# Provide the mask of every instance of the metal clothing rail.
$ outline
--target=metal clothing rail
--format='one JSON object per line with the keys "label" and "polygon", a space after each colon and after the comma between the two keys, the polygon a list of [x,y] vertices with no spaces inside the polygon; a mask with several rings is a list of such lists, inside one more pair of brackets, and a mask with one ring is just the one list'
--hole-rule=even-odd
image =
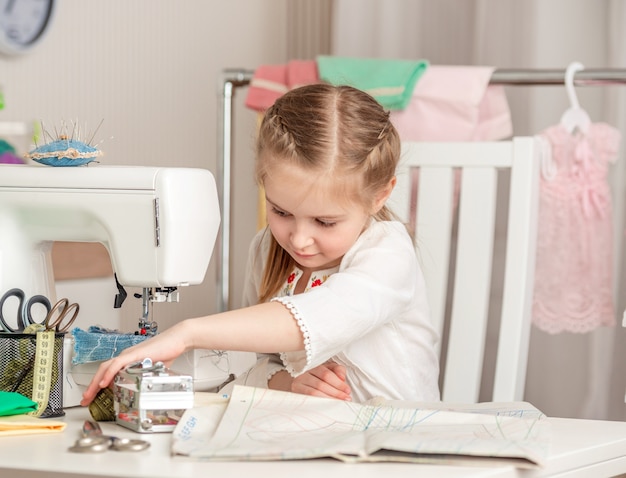
{"label": "metal clothing rail", "polygon": [[[217,168],[217,182],[221,205],[222,221],[220,233],[216,246],[217,286],[217,312],[227,311],[230,306],[230,238],[231,216],[231,186],[233,98],[237,88],[248,86],[253,78],[254,71],[245,69],[225,69],[220,76],[221,90],[221,107],[218,111],[218,138],[219,158]],[[496,69],[491,76],[490,83],[508,86],[534,86],[565,85],[565,69]],[[601,86],[626,84],[626,69],[586,69],[575,72],[574,86]]]}
{"label": "metal clothing rail", "polygon": [[231,216],[231,192],[232,138],[233,99],[236,88],[248,86],[253,76],[253,71],[245,70],[223,70],[221,77],[221,106],[218,110],[218,160],[216,181],[221,209],[221,226],[216,245],[216,275],[217,295],[216,300],[217,312],[223,312],[230,309],[230,238]]}
{"label": "metal clothing rail", "polygon": [[[565,81],[565,69],[496,69],[492,75],[489,83],[496,84],[518,86],[535,86],[564,85]],[[574,81],[574,86],[601,86],[626,84],[626,69],[586,69],[575,72]]]}

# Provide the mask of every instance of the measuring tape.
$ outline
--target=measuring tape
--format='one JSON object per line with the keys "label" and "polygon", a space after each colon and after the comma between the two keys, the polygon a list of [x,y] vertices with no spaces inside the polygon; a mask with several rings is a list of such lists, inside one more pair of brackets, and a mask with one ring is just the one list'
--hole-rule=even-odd
{"label": "measuring tape", "polygon": [[35,361],[33,371],[33,379],[32,400],[38,404],[37,410],[28,414],[37,417],[41,415],[48,406],[52,377],[52,369],[55,363],[54,356],[55,330],[37,331],[36,344]]}

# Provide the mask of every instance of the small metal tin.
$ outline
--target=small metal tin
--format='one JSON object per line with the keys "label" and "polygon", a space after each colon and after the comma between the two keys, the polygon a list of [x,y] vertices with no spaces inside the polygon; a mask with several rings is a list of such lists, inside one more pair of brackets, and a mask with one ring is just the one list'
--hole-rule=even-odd
{"label": "small metal tin", "polygon": [[169,432],[173,431],[186,409],[193,407],[193,380],[191,376],[179,374],[167,368],[160,361],[153,365],[151,359],[144,359],[144,361],[133,364],[118,373],[115,378],[113,391],[114,395],[115,419],[116,423],[137,432],[144,433]]}

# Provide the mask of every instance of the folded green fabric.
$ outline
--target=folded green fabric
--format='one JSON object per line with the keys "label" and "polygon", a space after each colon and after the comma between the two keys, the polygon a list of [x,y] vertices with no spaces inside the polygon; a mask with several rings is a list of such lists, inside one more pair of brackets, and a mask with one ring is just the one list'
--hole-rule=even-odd
{"label": "folded green fabric", "polygon": [[7,416],[25,414],[37,410],[37,403],[26,397],[16,392],[10,392],[0,391],[0,416]]}
{"label": "folded green fabric", "polygon": [[322,56],[317,57],[318,72],[321,80],[334,85],[349,85],[362,90],[373,96],[383,107],[395,110],[402,110],[409,104],[415,85],[428,66],[428,62],[424,60],[405,60]]}

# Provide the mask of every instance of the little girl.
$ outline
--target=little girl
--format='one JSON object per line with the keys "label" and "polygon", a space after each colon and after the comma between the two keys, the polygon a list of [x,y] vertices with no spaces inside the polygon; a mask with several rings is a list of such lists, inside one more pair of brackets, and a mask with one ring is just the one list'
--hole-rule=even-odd
{"label": "little girl", "polygon": [[102,364],[83,396],[82,405],[89,404],[99,389],[108,386],[117,372],[128,364],[147,358],[168,363],[187,350],[196,348],[258,352],[258,360],[251,370],[236,379],[237,383],[360,402],[376,397],[401,400],[434,401],[439,399],[438,381],[437,336],[430,323],[425,287],[412,240],[403,224],[396,222],[385,204],[395,184],[395,171],[400,155],[400,140],[387,112],[369,95],[352,87],[317,84],[298,88],[283,95],[266,111],[257,137],[256,176],[265,193],[268,226],[252,240],[244,298],[245,308],[183,321]]}

